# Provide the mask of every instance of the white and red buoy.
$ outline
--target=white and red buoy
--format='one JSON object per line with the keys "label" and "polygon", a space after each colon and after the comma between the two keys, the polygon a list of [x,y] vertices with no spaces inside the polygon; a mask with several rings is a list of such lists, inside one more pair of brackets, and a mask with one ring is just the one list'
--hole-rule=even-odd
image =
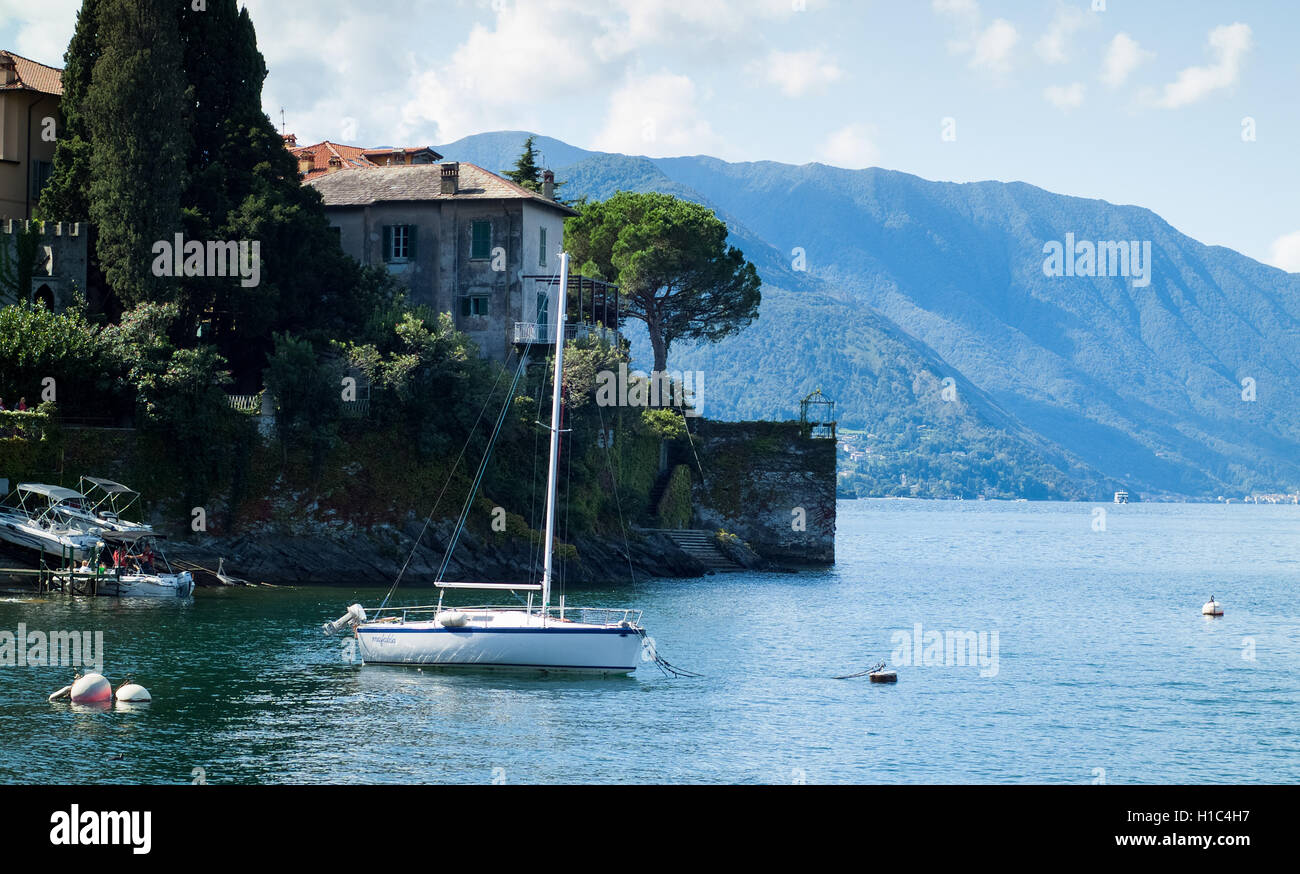
{"label": "white and red buoy", "polygon": [[1216,601],[1212,594],[1210,600],[1203,605],[1202,610],[1202,614],[1206,616],[1212,616],[1216,617],[1223,616],[1223,608],[1221,604]]}
{"label": "white and red buoy", "polygon": [[90,673],[75,679],[70,691],[72,703],[91,704],[104,702],[112,700],[113,691],[109,682],[103,675],[96,673]]}

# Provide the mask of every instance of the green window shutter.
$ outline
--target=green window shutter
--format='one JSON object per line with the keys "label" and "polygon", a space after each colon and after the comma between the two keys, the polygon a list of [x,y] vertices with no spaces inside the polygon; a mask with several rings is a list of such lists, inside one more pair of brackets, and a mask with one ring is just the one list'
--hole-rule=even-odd
{"label": "green window shutter", "polygon": [[475,221],[472,226],[472,244],[471,259],[487,259],[491,257],[491,223],[487,221]]}
{"label": "green window shutter", "polygon": [[543,227],[539,229],[540,233],[539,240],[539,266],[545,267],[547,263],[547,229]]}
{"label": "green window shutter", "polygon": [[416,246],[417,236],[417,225],[408,225],[408,251],[407,256],[409,261],[415,261],[417,256],[416,254],[417,250]]}
{"label": "green window shutter", "polygon": [[392,226],[383,226],[382,245],[382,261],[387,262],[392,261],[392,253],[393,231]]}
{"label": "green window shutter", "polygon": [[461,297],[461,317],[469,317],[471,313],[471,305],[470,298],[466,297]]}

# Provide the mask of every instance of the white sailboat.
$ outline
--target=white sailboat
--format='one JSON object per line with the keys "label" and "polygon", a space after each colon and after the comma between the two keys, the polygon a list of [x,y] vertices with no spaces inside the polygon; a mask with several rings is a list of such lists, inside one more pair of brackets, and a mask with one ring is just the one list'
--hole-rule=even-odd
{"label": "white sailboat", "polygon": [[[497,584],[438,581],[439,597],[436,605],[413,607],[382,607],[369,611],[354,603],[343,617],[324,626],[328,634],[352,627],[364,664],[411,665],[456,668],[494,668],[623,675],[635,671],[641,659],[644,632],[639,609],[566,608],[562,595],[558,608],[550,605],[553,584],[558,466],[561,435],[561,394],[569,257],[561,253],[558,298],[552,305],[555,318],[555,349],[543,569],[541,583]],[[443,607],[445,591],[462,589],[527,592],[527,604],[522,606]],[[540,604],[535,606],[534,597],[540,593]]]}

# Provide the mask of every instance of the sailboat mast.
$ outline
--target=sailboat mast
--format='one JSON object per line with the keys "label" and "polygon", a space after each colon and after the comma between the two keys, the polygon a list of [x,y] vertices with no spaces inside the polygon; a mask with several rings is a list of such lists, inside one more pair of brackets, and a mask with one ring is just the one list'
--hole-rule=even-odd
{"label": "sailboat mast", "polygon": [[548,607],[554,568],[554,543],[560,439],[565,316],[566,312],[569,255],[562,252],[560,256],[560,279],[558,297],[555,306],[555,346],[548,482],[546,510],[546,524],[542,589],[542,609],[544,614]]}

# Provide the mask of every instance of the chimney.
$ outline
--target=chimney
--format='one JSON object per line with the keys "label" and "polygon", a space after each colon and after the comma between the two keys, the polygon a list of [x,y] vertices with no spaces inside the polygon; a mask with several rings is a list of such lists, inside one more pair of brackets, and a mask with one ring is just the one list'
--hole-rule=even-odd
{"label": "chimney", "polygon": [[297,146],[297,141],[296,134],[282,134],[282,139],[284,140],[287,147],[293,148]]}
{"label": "chimney", "polygon": [[12,56],[7,52],[0,51],[0,86],[6,86],[16,84],[18,79],[16,64]]}
{"label": "chimney", "polygon": [[441,176],[441,194],[446,195],[453,195],[458,193],[459,169],[459,162],[446,162],[441,165],[440,178]]}
{"label": "chimney", "polygon": [[300,173],[305,174],[312,172],[315,168],[315,156],[313,151],[304,151],[298,155],[298,168]]}
{"label": "chimney", "polygon": [[543,172],[542,196],[549,200],[554,200],[554,174],[550,169]]}

